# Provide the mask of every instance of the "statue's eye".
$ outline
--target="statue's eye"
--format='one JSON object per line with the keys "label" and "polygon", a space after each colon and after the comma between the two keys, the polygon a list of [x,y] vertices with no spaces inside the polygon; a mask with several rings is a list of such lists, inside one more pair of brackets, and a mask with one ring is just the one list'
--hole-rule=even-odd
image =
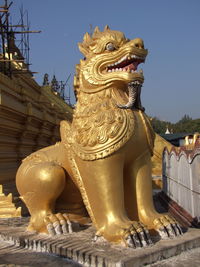
{"label": "statue's eye", "polygon": [[116,49],[113,43],[109,42],[111,43],[107,43],[106,46],[106,50],[110,51],[114,51]]}

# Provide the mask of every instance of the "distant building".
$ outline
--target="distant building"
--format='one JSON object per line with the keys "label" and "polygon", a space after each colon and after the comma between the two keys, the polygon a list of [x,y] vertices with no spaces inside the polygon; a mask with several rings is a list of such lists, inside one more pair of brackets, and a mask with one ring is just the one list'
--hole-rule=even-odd
{"label": "distant building", "polygon": [[170,132],[168,128],[168,126],[165,133],[166,134],[170,134]]}
{"label": "distant building", "polygon": [[[191,133],[172,133],[174,134],[168,133],[166,130],[166,133],[164,134],[160,134],[160,136],[170,143],[175,146],[184,146],[186,141],[185,139],[188,135],[189,142],[193,140],[193,135],[195,134]],[[168,132],[169,130],[167,128]]]}

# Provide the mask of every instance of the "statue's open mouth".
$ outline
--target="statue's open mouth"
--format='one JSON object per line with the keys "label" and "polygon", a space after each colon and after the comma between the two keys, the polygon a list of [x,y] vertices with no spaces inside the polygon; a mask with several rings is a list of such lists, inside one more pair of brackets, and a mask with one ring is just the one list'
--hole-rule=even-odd
{"label": "statue's open mouth", "polygon": [[137,72],[138,65],[141,63],[144,63],[145,59],[145,58],[134,55],[126,55],[116,62],[107,66],[107,72],[111,72],[122,71],[132,73]]}
{"label": "statue's open mouth", "polygon": [[[119,72],[138,73],[142,75],[143,75],[143,71],[141,70],[137,70],[139,64],[145,62],[145,57],[142,57],[133,54],[129,55],[126,55],[116,62],[107,66],[107,72]],[[137,109],[144,110],[144,109],[141,104],[140,97],[141,90],[142,84],[141,80],[139,80],[135,79],[135,80],[129,83],[128,84],[128,101],[125,105],[117,104],[118,107],[124,109]]]}

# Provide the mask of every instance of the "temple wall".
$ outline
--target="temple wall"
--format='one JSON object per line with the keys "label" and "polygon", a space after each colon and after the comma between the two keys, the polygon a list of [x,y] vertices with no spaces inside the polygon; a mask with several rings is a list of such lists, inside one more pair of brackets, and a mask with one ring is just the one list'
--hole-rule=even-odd
{"label": "temple wall", "polygon": [[59,126],[60,121],[64,119],[71,120],[72,118],[72,109],[58,96],[54,94],[49,86],[41,87],[37,84],[29,73],[26,74],[16,75],[11,79],[0,72],[0,184],[12,181],[14,182],[16,171],[20,164],[22,159],[34,151],[46,146],[53,144],[60,139]]}
{"label": "temple wall", "polygon": [[194,146],[192,150],[187,150],[187,148],[183,148],[178,152],[172,149],[170,152],[166,149],[164,150],[163,157],[163,190],[168,196],[174,200],[194,217],[200,217],[200,204],[199,206],[200,200],[200,139],[198,139]]}

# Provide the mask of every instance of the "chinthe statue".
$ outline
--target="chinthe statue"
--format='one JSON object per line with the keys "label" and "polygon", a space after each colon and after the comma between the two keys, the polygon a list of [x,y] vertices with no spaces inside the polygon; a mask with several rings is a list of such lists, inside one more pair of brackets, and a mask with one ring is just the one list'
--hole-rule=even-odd
{"label": "chinthe statue", "polygon": [[110,242],[121,243],[133,248],[145,246],[152,243],[150,234],[159,234],[161,238],[177,236],[182,234],[179,224],[169,214],[159,214],[154,208],[152,196],[151,160],[153,151],[155,134],[141,104],[140,97],[141,89],[144,79],[142,70],[138,70],[138,65],[145,62],[147,54],[143,41],[139,38],[132,40],[126,39],[122,32],[110,30],[107,25],[102,33],[96,26],[92,37],[87,32],[84,36],[83,42],[79,44],[79,49],[85,56],[76,67],[76,74],[74,80],[74,87],[77,100],[72,123],[63,120],[60,125],[61,141],[52,146],[40,150],[25,158],[17,173],[16,182],[18,190],[31,215],[28,230],[40,233],[59,234],[66,234],[72,231],[71,222],[75,221],[82,224],[87,223],[91,220],[97,231],[95,237],[102,237]]}

